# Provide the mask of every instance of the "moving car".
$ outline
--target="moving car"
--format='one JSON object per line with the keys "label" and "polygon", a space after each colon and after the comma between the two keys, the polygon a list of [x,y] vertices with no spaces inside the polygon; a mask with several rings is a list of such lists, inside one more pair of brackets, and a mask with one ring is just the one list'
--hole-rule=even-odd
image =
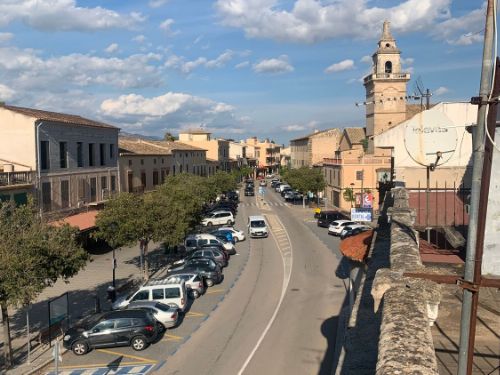
{"label": "moving car", "polygon": [[154,301],[161,302],[165,304],[173,304],[177,305],[180,311],[184,311],[187,306],[187,290],[184,282],[176,284],[169,283],[164,280],[151,280],[137,289],[134,290],[127,295],[119,297],[112,305],[112,309],[119,309],[124,308],[129,304],[133,302],[144,301]]}
{"label": "moving car", "polygon": [[265,220],[263,216],[250,216],[249,215],[247,227],[248,225],[248,230],[249,236],[253,238],[258,237],[267,237],[268,235],[267,225]]}
{"label": "moving car", "polygon": [[215,211],[208,215],[206,218],[202,219],[201,224],[205,226],[222,225],[233,225],[235,221],[234,217],[232,212],[228,211],[224,211],[220,210],[222,211]]}
{"label": "moving car", "polygon": [[337,211],[322,211],[319,215],[317,222],[318,227],[324,227],[328,228],[331,223],[336,220],[343,219],[343,217],[341,213]]}
{"label": "moving car", "polygon": [[179,319],[179,313],[177,308],[171,305],[167,305],[160,302],[152,301],[140,301],[136,302],[131,302],[125,309],[141,309],[151,313],[156,320],[162,325],[164,329],[171,328],[177,326]]}
{"label": "moving car", "polygon": [[341,233],[343,229],[347,226],[354,225],[358,223],[348,220],[336,220],[331,223],[328,228],[328,234],[336,236],[340,236]]}
{"label": "moving car", "polygon": [[72,350],[75,355],[83,355],[92,349],[96,348],[120,346],[130,346],[137,351],[143,350],[156,340],[161,328],[150,312],[140,309],[131,309],[94,314],[66,331],[63,337],[63,346],[67,349]]}
{"label": "moving car", "polygon": [[244,195],[247,196],[254,196],[255,194],[254,187],[252,186],[247,186],[244,191]]}
{"label": "moving car", "polygon": [[371,227],[363,224],[353,224],[355,225],[345,226],[340,235],[340,238],[343,239],[368,230],[372,229]]}

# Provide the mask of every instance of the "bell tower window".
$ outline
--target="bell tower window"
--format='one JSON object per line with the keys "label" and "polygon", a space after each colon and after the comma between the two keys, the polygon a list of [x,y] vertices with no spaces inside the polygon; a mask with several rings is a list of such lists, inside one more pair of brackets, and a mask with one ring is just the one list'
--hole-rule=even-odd
{"label": "bell tower window", "polygon": [[388,61],[385,64],[385,73],[389,73],[388,74],[392,73],[392,62]]}

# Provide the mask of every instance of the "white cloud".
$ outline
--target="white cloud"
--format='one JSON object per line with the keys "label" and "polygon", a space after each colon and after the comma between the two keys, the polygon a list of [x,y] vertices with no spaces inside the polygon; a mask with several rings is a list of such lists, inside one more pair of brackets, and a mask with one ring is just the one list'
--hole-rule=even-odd
{"label": "white cloud", "polygon": [[240,69],[248,67],[250,64],[250,62],[249,61],[246,61],[239,63],[235,65],[236,70],[237,69]]}
{"label": "white cloud", "polygon": [[282,55],[277,58],[265,59],[260,61],[260,62],[253,65],[253,70],[257,73],[268,73],[275,74],[291,72],[294,70],[293,66],[289,63],[287,55]]}
{"label": "white cloud", "polygon": [[109,53],[113,53],[117,51],[118,51],[119,47],[117,43],[113,43],[109,45],[105,50],[105,52]]}
{"label": "white cloud", "polygon": [[310,0],[295,0],[291,8],[286,8],[277,0],[217,0],[215,7],[224,25],[243,29],[247,37],[254,38],[265,38],[282,41],[312,43],[322,40],[341,37],[354,37],[365,38],[380,34],[382,22],[386,19],[390,20],[393,28],[398,33],[421,31],[429,30],[435,23],[449,17],[451,0],[406,0],[395,6],[384,8],[371,6],[369,0],[340,0],[332,1]]}
{"label": "white cloud", "polygon": [[16,92],[7,86],[2,84],[0,84],[0,101],[7,101],[12,100],[15,96]]}
{"label": "white cloud", "polygon": [[171,28],[175,21],[172,19],[166,19],[161,23],[159,27],[164,31],[166,35],[171,36],[178,34],[178,31],[173,31]]}
{"label": "white cloud", "polygon": [[142,35],[138,35],[133,38],[132,37],[132,41],[139,43],[143,43],[145,42],[147,38],[144,35],[140,34]]}
{"label": "white cloud", "polygon": [[0,43],[4,43],[10,41],[14,36],[14,34],[7,32],[0,32]]}
{"label": "white cloud", "polygon": [[148,3],[148,5],[152,8],[158,8],[164,5],[169,1],[167,0],[150,0]]}
{"label": "white cloud", "polygon": [[434,90],[433,94],[436,96],[440,96],[450,92],[450,91],[447,87],[441,86],[440,87],[435,90]]}
{"label": "white cloud", "polygon": [[285,126],[282,127],[283,130],[288,131],[294,132],[299,131],[304,131],[308,130],[309,131],[317,126],[318,122],[314,120],[311,121],[305,124],[293,124]]}
{"label": "white cloud", "polygon": [[76,0],[58,0],[44,1],[22,0],[2,0],[0,3],[0,27],[4,27],[14,21],[20,21],[36,29],[44,31],[91,31],[118,28],[123,28],[130,29],[145,21],[145,17],[135,11],[126,15],[118,13],[112,10],[99,7],[90,8],[77,6]]}
{"label": "white cloud", "polygon": [[234,108],[228,104],[214,101],[210,99],[177,92],[168,92],[160,96],[149,98],[135,94],[122,95],[118,97],[102,101],[100,108],[102,115],[111,120],[123,124],[125,129],[137,129],[146,133],[157,133],[165,127],[166,122],[171,129],[178,129],[197,126],[203,124],[208,128],[225,133],[241,133],[241,125],[232,112]]}
{"label": "white cloud", "polygon": [[338,72],[353,69],[354,67],[354,61],[350,59],[347,59],[331,65],[325,69],[325,73],[329,74],[330,73]]}
{"label": "white cloud", "polygon": [[474,10],[460,17],[447,19],[434,27],[432,34],[436,39],[443,40],[450,44],[457,45],[467,45],[482,41],[483,37],[480,30],[484,25],[486,6],[486,2],[483,2],[482,7]]}
{"label": "white cloud", "polygon": [[373,64],[372,56],[367,55],[363,56],[360,60],[360,62],[369,64]]}
{"label": "white cloud", "polygon": [[204,67],[210,69],[220,68],[226,66],[224,65],[233,58],[234,54],[233,50],[226,50],[214,59],[208,59],[205,57],[198,57],[196,60],[186,61],[185,57],[181,56],[173,55],[169,56],[165,63],[165,67],[179,70],[185,74],[189,74],[197,68],[200,67]]}
{"label": "white cloud", "polygon": [[407,58],[402,58],[400,59],[401,63],[401,64],[406,65],[408,66],[413,65],[414,61],[414,58],[409,57]]}

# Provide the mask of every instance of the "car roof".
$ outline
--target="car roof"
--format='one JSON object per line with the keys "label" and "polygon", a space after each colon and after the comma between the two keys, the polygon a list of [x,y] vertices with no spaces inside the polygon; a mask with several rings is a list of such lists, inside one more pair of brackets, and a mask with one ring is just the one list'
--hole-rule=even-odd
{"label": "car roof", "polygon": [[232,212],[228,210],[215,210],[211,212],[212,214],[223,213],[227,213],[232,214]]}
{"label": "car roof", "polygon": [[152,279],[154,280],[149,280],[142,288],[158,286],[165,286],[174,287],[176,286],[183,287],[184,281],[178,282],[180,283],[175,283],[169,282],[165,279]]}
{"label": "car roof", "polygon": [[354,224],[354,221],[350,220],[343,219],[339,219],[334,221],[330,224],[333,225],[331,224],[336,223],[343,224],[349,222],[353,222]]}
{"label": "car roof", "polygon": [[[134,308],[147,307],[155,308],[158,303],[159,305],[159,303],[166,306],[171,307],[171,306],[162,303],[158,301],[132,301],[134,302],[130,302],[127,306],[127,309],[130,307]],[[132,310],[132,309],[128,309],[130,310]]]}
{"label": "car roof", "polygon": [[125,318],[142,317],[147,316],[147,313],[143,310],[135,309],[131,309],[129,310],[116,310],[104,313],[102,316],[102,319],[123,318]]}
{"label": "car roof", "polygon": [[344,228],[346,229],[350,229],[348,228],[353,229],[363,227],[370,228],[370,226],[363,224],[354,224],[350,225],[346,227]]}
{"label": "car roof", "polygon": [[249,216],[249,220],[251,221],[258,220],[263,220],[265,221],[264,217],[260,215],[255,215],[257,216]]}

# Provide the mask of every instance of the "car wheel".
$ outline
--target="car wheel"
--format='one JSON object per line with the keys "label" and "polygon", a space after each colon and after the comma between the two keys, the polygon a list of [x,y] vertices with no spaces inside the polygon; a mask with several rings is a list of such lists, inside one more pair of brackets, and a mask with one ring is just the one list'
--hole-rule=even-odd
{"label": "car wheel", "polygon": [[212,226],[212,222],[207,222],[207,226],[210,227]]}
{"label": "car wheel", "polygon": [[148,345],[145,338],[142,336],[135,336],[131,341],[131,345],[134,350],[139,351],[144,350],[147,346]]}
{"label": "car wheel", "polygon": [[89,349],[87,344],[83,341],[79,340],[81,341],[76,341],[72,346],[72,350],[74,354],[79,356],[83,355],[87,353]]}
{"label": "car wheel", "polygon": [[208,287],[211,287],[215,284],[213,280],[208,278],[207,280],[206,278],[206,283]]}
{"label": "car wheel", "polygon": [[191,296],[195,299],[199,298],[200,296],[200,294],[198,290],[191,289]]}
{"label": "car wheel", "polygon": [[232,225],[232,221],[230,220],[228,220],[227,223],[227,225]]}

